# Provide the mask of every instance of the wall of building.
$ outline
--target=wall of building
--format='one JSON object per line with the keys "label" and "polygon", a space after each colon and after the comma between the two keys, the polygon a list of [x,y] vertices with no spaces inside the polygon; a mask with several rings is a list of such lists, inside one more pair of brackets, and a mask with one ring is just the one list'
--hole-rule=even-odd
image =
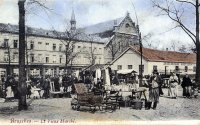
{"label": "wall of building", "polygon": [[[171,72],[175,71],[176,66],[178,66],[180,74],[186,74],[184,73],[191,74],[195,74],[195,70],[196,64],[194,63],[181,63],[165,62],[148,62],[148,72],[149,70],[148,74],[151,74],[153,71],[153,66],[157,66],[158,73],[159,72],[163,74],[165,73],[165,66],[166,68],[166,73],[169,74]],[[185,70],[186,66],[188,70]]]}
{"label": "wall of building", "polygon": [[135,35],[137,34],[137,29],[135,23],[133,23],[131,17],[130,19],[129,13],[125,18],[120,24],[119,26],[116,26],[114,31],[119,33]]}
{"label": "wall of building", "polygon": [[[196,64],[194,63],[184,63],[162,62],[151,62],[144,59],[143,60],[144,70],[143,75],[149,75],[153,72],[155,67],[157,67],[157,71],[162,74],[165,74],[165,66],[166,68],[166,73],[169,74],[174,71],[175,71],[176,66],[178,66],[178,72],[181,74],[186,74],[184,73],[191,74],[195,74]],[[132,65],[132,69],[139,73],[139,67],[141,59],[139,55],[133,51],[132,50],[128,50],[127,52],[114,62],[111,66],[112,70],[119,70],[118,67],[118,65],[120,65],[122,66],[122,70],[127,69],[128,69],[128,65]],[[186,69],[188,70],[185,70]]]}
{"label": "wall of building", "polygon": [[[27,44],[28,62],[30,66],[30,72],[38,72],[34,74],[37,74],[42,71],[41,66],[44,66],[46,71],[48,70],[52,70],[53,69],[54,70],[50,72],[57,72],[57,67],[64,68],[66,59],[65,52],[65,45],[66,45],[65,41],[61,41],[61,40],[48,37],[28,36],[27,37]],[[77,68],[79,69],[87,66],[91,64],[89,59],[91,54],[91,50],[93,51],[92,52],[96,58],[95,63],[98,64],[103,64],[104,62],[103,54],[104,54],[104,43],[81,41],[72,41],[74,44],[73,52],[78,54],[77,55],[74,59],[72,63],[72,67],[75,69]],[[0,68],[4,68],[8,63],[8,51],[7,47],[4,46],[5,42],[5,38],[6,39],[8,40],[8,44],[10,51],[10,56],[11,66],[17,65],[19,59],[18,54],[18,49],[19,45],[18,36],[17,34],[7,33],[1,33],[0,36],[0,52],[2,56],[0,56]],[[14,45],[14,41],[16,42],[17,40],[17,45],[15,49]]]}
{"label": "wall of building", "polygon": [[129,14],[127,14],[127,15],[124,19],[120,24],[120,25],[114,27],[114,35],[110,38],[108,42],[110,43],[105,46],[105,52],[104,57],[105,63],[111,62],[112,60],[112,50],[115,53],[114,58],[118,57],[121,53],[125,51],[130,45],[135,45],[139,43],[138,40],[138,36],[137,29],[135,23],[134,24],[129,16]]}
{"label": "wall of building", "polygon": [[[118,65],[121,65],[122,66],[122,70],[127,69],[128,69],[128,65],[132,65],[132,69],[136,71],[139,75],[139,65],[141,65],[141,60],[140,56],[131,50],[128,50],[125,54],[118,59],[111,65],[111,69],[114,70],[119,70],[118,67]],[[143,74],[148,74],[148,63],[147,61],[143,59],[144,70]]]}

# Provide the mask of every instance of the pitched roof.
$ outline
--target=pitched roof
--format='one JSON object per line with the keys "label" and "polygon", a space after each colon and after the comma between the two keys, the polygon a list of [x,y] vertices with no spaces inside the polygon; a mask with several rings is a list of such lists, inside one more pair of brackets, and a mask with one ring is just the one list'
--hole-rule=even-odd
{"label": "pitched roof", "polygon": [[[35,28],[26,26],[26,28],[25,29],[27,34],[30,35],[44,37],[55,38],[55,39],[59,38],[63,39],[61,38],[69,38],[67,32],[61,32],[53,30],[48,30],[40,28]],[[77,36],[75,33],[74,37],[72,33],[72,35],[74,40],[86,41],[98,43],[103,43],[106,41],[103,39],[101,39],[97,37],[88,35],[89,34],[85,34],[85,33],[78,30],[77,31]],[[6,24],[0,23],[0,32],[10,33],[17,34],[19,32],[19,28],[18,25]]]}
{"label": "pitched roof", "polygon": [[114,30],[114,26],[118,26],[122,21],[124,18],[125,17],[120,17],[122,18],[119,18],[112,20],[107,21],[93,25],[82,28],[79,29],[83,30],[86,34],[93,34],[100,33],[111,30]]}
{"label": "pitched roof", "polygon": [[[145,60],[153,62],[163,62],[180,63],[196,63],[196,54],[194,53],[184,53],[172,51],[166,51],[158,50],[154,49],[146,48],[143,47],[142,49],[143,55],[142,55]],[[128,50],[131,50],[135,52],[140,55],[140,46],[136,45],[135,46],[131,46],[129,47],[117,57],[111,62],[109,63],[112,64],[125,54]]]}
{"label": "pitched roof", "polygon": [[[144,48],[143,46],[142,50],[143,56],[146,60],[150,61],[163,62],[175,62],[179,63],[177,62],[190,63],[195,63],[196,61],[196,54],[194,53],[184,53],[172,51],[165,51],[153,49],[148,48]],[[130,50],[131,49],[137,53],[140,54],[140,47],[138,46],[130,46]]]}

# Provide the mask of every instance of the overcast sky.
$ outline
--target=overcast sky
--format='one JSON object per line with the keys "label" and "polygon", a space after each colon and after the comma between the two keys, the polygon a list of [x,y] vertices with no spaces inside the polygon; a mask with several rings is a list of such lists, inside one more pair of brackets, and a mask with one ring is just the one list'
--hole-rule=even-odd
{"label": "overcast sky", "polygon": [[[61,31],[65,30],[67,25],[69,28],[69,21],[71,17],[72,9],[74,9],[75,14],[77,22],[77,27],[82,27],[102,22],[110,20],[121,17],[125,17],[126,13],[129,12],[134,22],[136,22],[135,13],[132,3],[134,3],[137,14],[139,21],[140,28],[143,36],[149,33],[153,34],[151,38],[148,41],[153,44],[153,46],[157,47],[160,49],[166,48],[170,46],[171,41],[177,42],[180,41],[178,45],[185,44],[192,44],[192,42],[188,36],[181,30],[177,29],[166,32],[170,29],[175,25],[168,17],[162,16],[158,16],[158,11],[152,7],[152,3],[148,0],[45,0],[38,0],[45,3],[50,10],[46,10],[36,5],[27,5],[26,24],[33,27],[48,29],[52,29],[53,28]],[[18,9],[17,0],[0,0],[0,13],[1,11],[0,23],[5,23],[18,24]]]}

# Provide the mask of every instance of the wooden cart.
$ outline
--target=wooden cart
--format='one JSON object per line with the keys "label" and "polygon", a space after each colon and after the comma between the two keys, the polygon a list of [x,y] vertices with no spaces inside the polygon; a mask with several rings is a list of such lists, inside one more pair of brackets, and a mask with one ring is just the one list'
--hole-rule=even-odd
{"label": "wooden cart", "polygon": [[92,92],[88,92],[88,90],[86,86],[82,83],[77,83],[79,84],[74,84],[76,92],[76,96],[73,100],[72,98],[71,105],[72,109],[79,110],[80,110],[81,105],[82,106],[86,106],[90,108],[90,110],[94,110],[92,111],[96,110],[96,106],[97,108],[98,106],[99,110],[102,110],[103,101],[103,97],[98,95],[94,95],[94,93]]}

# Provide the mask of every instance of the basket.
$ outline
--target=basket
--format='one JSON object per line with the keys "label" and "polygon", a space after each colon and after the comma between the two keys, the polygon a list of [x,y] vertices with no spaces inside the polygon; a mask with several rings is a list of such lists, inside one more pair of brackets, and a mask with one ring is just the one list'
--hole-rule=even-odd
{"label": "basket", "polygon": [[132,108],[137,110],[141,110],[142,108],[143,102],[139,100],[134,100],[132,103]]}

